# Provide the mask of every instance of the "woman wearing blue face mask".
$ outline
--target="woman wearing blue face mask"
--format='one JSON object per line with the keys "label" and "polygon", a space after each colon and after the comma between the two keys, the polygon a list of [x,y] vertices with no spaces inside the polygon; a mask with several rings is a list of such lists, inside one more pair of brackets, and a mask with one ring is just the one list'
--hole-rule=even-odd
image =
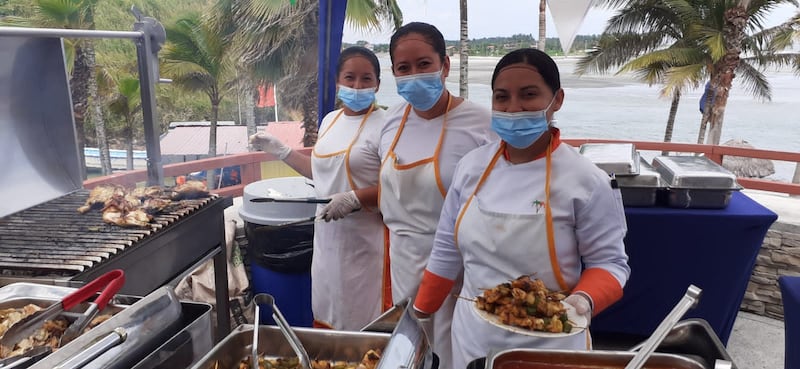
{"label": "woman wearing blue face mask", "polygon": [[[394,33],[390,41],[390,55],[398,92],[407,102],[391,108],[387,112],[386,124],[381,135],[380,153],[384,161],[381,168],[379,206],[390,234],[390,260],[392,295],[395,302],[413,296],[417,290],[433,244],[433,238],[444,198],[458,160],[472,149],[496,139],[490,128],[490,112],[476,104],[452,95],[444,85],[450,70],[450,61],[445,51],[445,44],[442,34],[432,25],[416,22],[407,24]],[[453,298],[433,319],[433,348],[440,358],[440,368],[450,368],[450,315],[455,302]]]}
{"label": "woman wearing blue face mask", "polygon": [[307,178],[313,178],[317,197],[332,198],[331,202],[318,208],[319,217],[328,220],[345,218],[336,222],[316,222],[314,228],[314,247],[311,271],[312,283],[312,308],[315,326],[346,330],[358,330],[373,320],[391,304],[388,288],[388,270],[384,277],[385,229],[380,214],[372,204],[376,204],[378,175],[381,161],[378,152],[380,133],[384,120],[384,111],[374,106],[375,95],[380,83],[380,68],[378,60],[372,51],[362,47],[352,47],[342,51],[338,63],[337,94],[344,107],[330,113],[322,121],[318,140],[310,156],[294,151],[267,133],[258,133],[249,140],[255,146],[278,157]]}
{"label": "woman wearing blue face mask", "polygon": [[561,108],[564,98],[556,63],[546,54],[533,48],[510,52],[499,61],[492,78],[492,127],[503,140],[479,148],[467,154],[458,165],[442,211],[433,249],[414,307],[420,317],[437,311],[462,271],[463,285],[452,323],[454,367],[463,368],[472,360],[487,355],[487,349],[519,348],[590,349],[591,341],[586,327],[577,327],[573,335],[562,337],[537,337],[516,333],[493,325],[481,318],[471,300],[487,289],[525,275],[542,280],[548,290],[569,293],[565,300],[588,323],[591,317],[619,299],[630,272],[623,243],[626,228],[621,198],[605,173],[570,146],[561,142],[559,130],[550,125],[554,113]]}

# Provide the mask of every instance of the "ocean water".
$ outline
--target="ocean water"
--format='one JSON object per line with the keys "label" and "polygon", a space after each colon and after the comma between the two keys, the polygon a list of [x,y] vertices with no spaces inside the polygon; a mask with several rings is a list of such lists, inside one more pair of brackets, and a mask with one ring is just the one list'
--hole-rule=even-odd
{"label": "ocean water", "polygon": [[[577,58],[561,58],[556,60],[560,70],[562,86],[565,91],[565,101],[560,111],[556,114],[557,124],[565,138],[592,138],[625,139],[645,141],[663,141],[671,100],[660,96],[660,88],[641,83],[629,76],[616,76],[612,74],[576,76],[573,72]],[[800,76],[795,75],[789,70],[768,70],[766,74],[772,90],[772,100],[767,102],[757,100],[735,81],[731,91],[725,113],[721,142],[731,139],[742,139],[758,149],[795,152],[800,151]],[[683,94],[679,107],[673,133],[673,142],[696,143],[701,116],[698,105],[703,90],[699,88]],[[491,74],[499,58],[489,57],[470,57],[469,62],[469,99],[491,109]],[[376,95],[380,104],[390,106],[404,101],[397,94],[388,56],[380,56],[381,67],[381,87]],[[774,161],[775,173],[769,179],[791,182],[796,165],[790,162]],[[447,79],[447,88],[458,95],[458,55],[452,58],[451,72]],[[644,158],[651,158],[658,153],[642,152]]]}

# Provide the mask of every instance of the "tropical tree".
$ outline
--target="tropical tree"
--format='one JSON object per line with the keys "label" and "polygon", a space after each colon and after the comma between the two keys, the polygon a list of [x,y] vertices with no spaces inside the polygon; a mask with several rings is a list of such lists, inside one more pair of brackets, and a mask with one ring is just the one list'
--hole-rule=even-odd
{"label": "tropical tree", "polygon": [[542,50],[540,51],[545,51],[546,45],[546,13],[547,5],[546,0],[539,0],[539,16],[538,20],[539,28],[539,35],[537,43],[537,49]]}
{"label": "tropical tree", "polygon": [[[300,111],[303,117],[304,145],[311,146],[316,142],[317,126],[317,58],[316,52],[318,43],[318,0],[300,1],[293,4],[282,0],[219,0],[215,8],[217,29],[232,36],[232,43],[237,45],[242,61],[255,80],[268,82],[277,81],[278,89],[282,91],[281,104],[287,109]],[[379,29],[382,24],[388,21],[398,28],[402,23],[401,11],[395,0],[348,0],[345,19],[357,29]]]}
{"label": "tropical tree", "polygon": [[468,36],[468,21],[467,0],[460,0],[460,51],[459,58],[460,64],[459,79],[459,93],[461,97],[468,98],[468,59],[469,55]]}
{"label": "tropical tree", "polygon": [[603,72],[609,69],[622,66],[621,71],[641,70],[645,73],[653,73],[651,81],[663,83],[665,91],[673,96],[673,104],[677,104],[675,94],[688,86],[696,86],[709,79],[710,92],[701,125],[701,132],[697,142],[703,142],[703,124],[708,120],[711,128],[707,143],[718,145],[720,137],[728,92],[737,73],[742,79],[744,86],[756,97],[766,100],[771,98],[769,84],[762,71],[764,67],[781,61],[769,49],[760,45],[754,33],[763,29],[762,22],[769,12],[782,3],[796,4],[796,0],[755,0],[749,1],[714,0],[605,0],[606,4],[615,7],[624,7],[610,19],[597,47],[579,62],[577,69],[578,74],[592,71]]}
{"label": "tropical tree", "polygon": [[[86,141],[85,125],[88,116],[95,128],[104,175],[110,173],[110,158],[100,101],[97,97],[96,60],[94,45],[90,39],[64,40],[68,54],[66,59],[71,61],[70,89],[72,97],[73,109],[82,178],[86,178],[84,149]],[[98,0],[9,0],[3,6],[10,15],[3,17],[2,24],[16,26],[79,29],[95,29],[95,8]]]}
{"label": "tropical tree", "polygon": [[115,91],[108,104],[110,112],[122,118],[124,122],[123,136],[126,146],[126,169],[130,170],[134,169],[133,159],[134,139],[135,124],[137,120],[138,115],[142,108],[141,104],[140,87],[138,78],[131,76],[124,76],[114,83]]}
{"label": "tropical tree", "polygon": [[[174,85],[186,91],[199,91],[205,94],[209,99],[211,106],[208,156],[213,157],[217,155],[216,140],[220,104],[225,96],[237,86],[235,67],[235,62],[230,51],[230,44],[225,35],[214,30],[207,21],[203,21],[197,13],[190,13],[179,19],[173,24],[166,27],[167,35],[167,42],[162,53],[163,63],[162,72],[171,77]],[[210,172],[208,186],[213,187],[213,179]]]}

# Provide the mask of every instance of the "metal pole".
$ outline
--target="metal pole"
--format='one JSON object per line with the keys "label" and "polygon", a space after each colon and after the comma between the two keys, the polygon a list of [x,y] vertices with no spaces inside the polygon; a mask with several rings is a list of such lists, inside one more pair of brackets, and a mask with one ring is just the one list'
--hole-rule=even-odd
{"label": "metal pole", "polygon": [[[147,154],[148,160],[147,159],[148,186],[163,185],[164,176],[160,150],[160,129],[158,122],[156,110],[155,87],[155,82],[157,78],[154,72],[152,41],[147,32],[145,30],[144,36],[137,40],[137,60],[139,68],[139,76],[141,100]],[[135,30],[146,29],[146,21],[137,21],[134,25]]]}
{"label": "metal pole", "polygon": [[80,30],[60,29],[38,28],[8,27],[0,27],[0,35],[7,36],[32,37],[47,38],[47,37],[62,38],[105,38],[128,39],[139,39],[143,37],[144,33],[139,31],[113,31],[91,30]]}

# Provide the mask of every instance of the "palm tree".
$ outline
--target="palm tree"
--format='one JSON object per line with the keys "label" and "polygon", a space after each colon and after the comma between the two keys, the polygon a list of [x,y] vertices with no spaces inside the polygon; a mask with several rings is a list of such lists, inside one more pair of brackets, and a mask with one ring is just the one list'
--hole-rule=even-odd
{"label": "palm tree", "polygon": [[468,21],[467,0],[460,0],[460,50],[459,59],[460,63],[459,80],[459,93],[461,97],[468,98],[468,56],[469,58],[468,49]]}
{"label": "palm tree", "polygon": [[[317,124],[317,54],[308,50],[316,50],[318,38],[318,0],[301,1],[294,4],[281,0],[219,0],[215,8],[217,29],[232,36],[232,43],[237,45],[242,60],[257,81],[277,81],[278,89],[282,91],[281,104],[288,109],[302,111],[304,131],[304,145],[311,146],[316,142]],[[398,28],[402,23],[401,11],[395,0],[351,0],[347,2],[346,19],[357,29],[378,29],[382,23],[388,21]]]}
{"label": "palm tree", "polygon": [[546,11],[547,7],[546,0],[540,0],[539,5],[539,38],[537,44],[537,49],[542,50],[540,51],[545,51],[546,45]]}
{"label": "palm tree", "polygon": [[[86,178],[85,158],[83,149],[86,141],[85,124],[88,116],[95,127],[104,175],[110,173],[110,159],[100,102],[97,95],[95,51],[93,41],[86,39],[79,40],[65,40],[68,52],[67,59],[73,61],[71,65],[70,86],[76,130],[82,178]],[[80,29],[95,29],[94,12],[98,0],[9,0],[3,7],[13,10],[14,15],[4,17],[2,24],[16,26]]]}
{"label": "palm tree", "polygon": [[[167,42],[162,53],[163,61],[162,72],[172,77],[173,84],[186,91],[199,91],[204,93],[209,99],[211,107],[208,156],[213,157],[217,155],[216,140],[220,104],[224,97],[236,87],[237,82],[234,68],[235,64],[230,51],[230,45],[225,34],[221,34],[211,27],[208,22],[204,22],[196,12],[180,18],[172,25],[166,27],[167,35]],[[208,186],[213,188],[213,179],[210,171]]]}
{"label": "palm tree", "polygon": [[116,91],[110,101],[108,106],[111,113],[121,116],[124,121],[123,135],[126,143],[126,170],[134,170],[133,161],[134,125],[138,114],[142,109],[138,78],[131,76],[124,76],[117,81],[114,85]]}
{"label": "palm tree", "polygon": [[[712,131],[708,138],[708,143],[718,145],[727,97],[735,72],[743,79],[744,86],[756,97],[766,100],[771,99],[769,84],[762,72],[762,67],[779,61],[768,49],[759,46],[755,36],[745,34],[746,30],[756,31],[762,29],[761,22],[769,11],[781,3],[794,3],[796,0],[753,0],[743,8],[732,6],[730,1],[716,0],[605,0],[612,7],[625,6],[610,19],[597,47],[579,62],[577,69],[578,74],[593,71],[604,72],[611,68],[623,66],[626,71],[652,69],[661,71],[653,81],[664,84],[664,90],[673,93],[689,86],[696,86],[708,79],[716,95],[701,123],[707,119],[711,122]],[[703,142],[702,124],[698,142]]]}

